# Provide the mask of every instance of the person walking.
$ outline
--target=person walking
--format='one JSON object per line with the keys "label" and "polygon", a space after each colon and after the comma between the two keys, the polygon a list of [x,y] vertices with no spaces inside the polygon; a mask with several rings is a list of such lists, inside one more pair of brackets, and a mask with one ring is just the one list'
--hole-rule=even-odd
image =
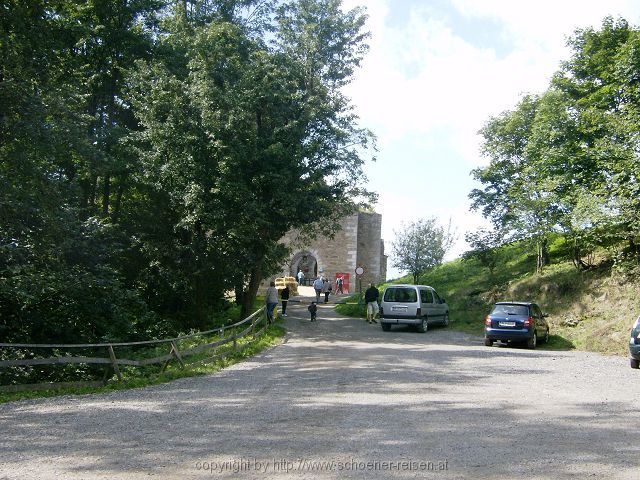
{"label": "person walking", "polygon": [[318,276],[314,282],[313,285],[316,295],[316,303],[320,303],[320,295],[322,292],[323,286],[324,284],[322,276]]}
{"label": "person walking", "polygon": [[336,280],[336,294],[343,294],[343,281],[344,281],[342,276],[339,276]]}
{"label": "person walking", "polygon": [[277,290],[275,286],[275,282],[272,281],[267,289],[265,297],[267,320],[269,324],[272,324],[274,320],[274,310],[278,303],[278,294]]}
{"label": "person walking", "polygon": [[308,310],[310,312],[311,320],[309,321],[314,322],[316,321],[317,310],[317,306],[315,302],[313,302],[309,305]]}
{"label": "person walking", "polygon": [[331,288],[328,279],[323,279],[323,282],[322,293],[324,293],[324,303],[328,303],[329,299],[330,290]]}
{"label": "person walking", "polygon": [[302,270],[299,270],[297,276],[299,286],[304,284],[304,280],[305,276]]}
{"label": "person walking", "polygon": [[290,294],[289,286],[285,284],[285,288],[280,293],[282,305],[282,316],[285,317],[287,316],[286,313],[287,306]]}
{"label": "person walking", "polygon": [[374,323],[378,323],[375,319],[376,314],[379,312],[378,302],[379,292],[377,288],[373,284],[369,283],[367,290],[365,292],[365,302],[367,306],[367,320],[369,324]]}

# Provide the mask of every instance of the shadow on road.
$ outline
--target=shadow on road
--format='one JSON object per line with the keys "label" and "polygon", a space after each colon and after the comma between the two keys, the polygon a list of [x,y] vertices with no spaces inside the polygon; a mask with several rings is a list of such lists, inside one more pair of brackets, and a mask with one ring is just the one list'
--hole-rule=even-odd
{"label": "shadow on road", "polygon": [[[209,473],[197,469],[197,462],[221,462],[234,459],[291,460],[298,459],[376,461],[447,461],[447,470],[438,473],[438,478],[576,478],[590,475],[600,478],[636,478],[639,454],[636,438],[638,416],[632,404],[640,393],[637,383],[623,393],[612,387],[620,381],[606,369],[587,369],[606,357],[588,356],[577,362],[572,353],[505,348],[484,348],[478,338],[441,328],[422,334],[402,329],[386,332],[361,320],[338,316],[330,306],[321,305],[318,323],[309,323],[305,304],[291,305],[285,324],[290,332],[285,344],[213,376],[177,380],[169,384],[102,395],[39,400],[0,405],[0,457],[7,469],[22,468],[23,478],[104,478],[109,471],[116,478],[138,478],[149,472],[164,478],[204,478]],[[407,471],[316,471],[313,478],[424,478],[425,472]],[[217,472],[216,478],[258,478],[256,472]],[[265,477],[289,477],[274,468]]]}

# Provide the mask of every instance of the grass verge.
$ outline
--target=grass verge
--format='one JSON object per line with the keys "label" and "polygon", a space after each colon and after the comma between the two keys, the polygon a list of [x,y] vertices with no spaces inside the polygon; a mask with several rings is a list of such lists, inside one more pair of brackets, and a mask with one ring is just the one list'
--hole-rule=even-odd
{"label": "grass verge", "polygon": [[[450,329],[480,336],[484,334],[484,320],[496,301],[529,301],[538,303],[544,312],[549,314],[551,340],[539,348],[551,350],[570,350],[575,349],[622,356],[628,355],[628,336],[633,323],[640,313],[638,294],[640,290],[639,276],[617,271],[611,267],[613,252],[599,252],[599,263],[589,270],[577,270],[562,252],[568,247],[560,236],[549,246],[553,265],[546,266],[542,274],[535,274],[535,255],[531,255],[531,247],[524,242],[517,242],[500,248],[498,265],[491,271],[473,259],[466,260],[458,259],[446,263],[422,275],[418,283],[434,287],[447,302],[450,309]],[[357,305],[358,296],[354,295],[335,308],[340,314],[360,318],[365,318],[365,305]],[[379,286],[380,292],[389,283],[413,283],[408,276]]]}

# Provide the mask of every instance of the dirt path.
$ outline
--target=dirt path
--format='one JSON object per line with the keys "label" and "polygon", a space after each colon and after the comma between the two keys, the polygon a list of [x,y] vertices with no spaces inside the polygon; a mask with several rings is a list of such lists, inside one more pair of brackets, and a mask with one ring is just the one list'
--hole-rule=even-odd
{"label": "dirt path", "polygon": [[426,335],[399,329],[386,333],[364,321],[336,316],[332,306],[320,306],[318,323],[308,323],[306,305],[291,303],[286,323],[290,333],[286,342],[246,362],[209,377],[184,379],[160,386],[100,395],[54,398],[0,405],[0,479],[73,479],[328,478],[439,478],[552,479],[573,478],[640,479],[640,448],[638,442],[640,376],[629,368],[626,359],[579,352],[558,352],[482,346],[480,339],[445,329],[432,329]]}

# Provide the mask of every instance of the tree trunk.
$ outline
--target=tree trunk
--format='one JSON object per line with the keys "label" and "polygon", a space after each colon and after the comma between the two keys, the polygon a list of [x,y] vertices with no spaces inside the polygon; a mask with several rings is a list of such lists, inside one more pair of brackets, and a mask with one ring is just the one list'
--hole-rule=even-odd
{"label": "tree trunk", "polygon": [[549,243],[545,237],[538,239],[537,246],[537,258],[536,273],[542,273],[543,269],[549,262],[549,257],[547,244]]}
{"label": "tree trunk", "polygon": [[89,191],[88,204],[88,210],[93,214],[95,209],[96,201],[96,196],[98,183],[98,179],[97,175],[94,175],[91,180],[91,183]]}
{"label": "tree trunk", "polygon": [[241,310],[241,318],[243,319],[249,316],[251,313],[254,301],[256,297],[259,286],[262,279],[262,259],[254,267],[251,272],[249,284],[246,291],[243,294]]}
{"label": "tree trunk", "polygon": [[105,175],[103,182],[103,190],[102,213],[104,217],[108,217],[109,213],[110,199],[110,175]]}
{"label": "tree trunk", "polygon": [[550,258],[548,246],[548,240],[545,236],[542,241],[542,253],[543,265],[545,266],[550,264]]}
{"label": "tree trunk", "polygon": [[572,250],[572,257],[574,265],[577,269],[582,270],[587,270],[587,265],[582,259],[581,251],[580,246],[577,240],[574,240],[574,244]]}
{"label": "tree trunk", "polygon": [[194,326],[199,329],[203,329],[208,327],[209,301],[209,296],[211,293],[208,288],[209,284],[207,280],[207,276],[201,272],[195,274],[194,284],[195,290],[195,297],[194,314],[195,312]]}
{"label": "tree trunk", "polygon": [[238,278],[235,283],[234,281],[235,301],[236,305],[242,306],[243,304],[243,300],[245,296],[244,285],[244,278]]}
{"label": "tree trunk", "polygon": [[629,246],[630,253],[640,262],[640,250],[637,245],[635,241],[633,236],[629,236],[628,238]]}
{"label": "tree trunk", "polygon": [[119,182],[112,216],[112,220],[115,224],[118,221],[120,213],[122,199],[125,187],[125,181],[123,176]]}

